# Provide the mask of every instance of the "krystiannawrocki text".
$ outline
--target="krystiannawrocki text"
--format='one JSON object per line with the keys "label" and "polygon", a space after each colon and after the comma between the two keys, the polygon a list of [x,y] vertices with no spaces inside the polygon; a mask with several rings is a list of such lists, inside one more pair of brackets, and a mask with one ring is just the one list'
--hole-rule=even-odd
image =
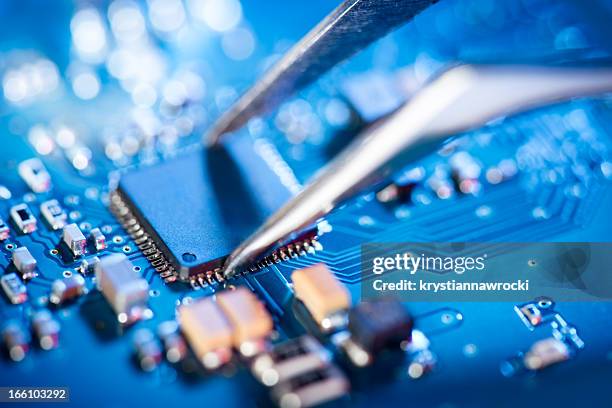
{"label": "krystiannawrocki text", "polygon": [[518,280],[510,282],[459,282],[455,280],[449,280],[445,282],[428,282],[423,280],[413,281],[405,279],[397,282],[386,282],[383,280],[377,280],[373,281],[373,289],[380,291],[426,291],[435,293],[445,291],[529,291],[529,280]]}

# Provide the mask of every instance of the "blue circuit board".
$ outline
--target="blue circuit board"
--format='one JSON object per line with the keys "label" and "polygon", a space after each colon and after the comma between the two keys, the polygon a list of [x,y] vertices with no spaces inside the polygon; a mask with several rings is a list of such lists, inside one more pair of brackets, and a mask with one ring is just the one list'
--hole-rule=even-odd
{"label": "blue circuit board", "polygon": [[[0,3],[0,75],[4,92],[0,104],[0,218],[10,224],[10,237],[0,242],[0,268],[4,276],[15,271],[12,259],[15,248],[26,246],[37,261],[38,276],[27,282],[28,301],[15,306],[3,294],[0,303],[0,327],[12,322],[30,332],[31,316],[48,308],[61,327],[60,346],[48,352],[32,343],[24,359],[15,363],[4,350],[0,365],[0,387],[69,387],[70,405],[99,407],[226,406],[268,406],[271,402],[243,364],[232,364],[206,376],[164,361],[150,372],[143,372],[134,355],[133,334],[143,327],[155,332],[161,322],[176,319],[177,307],[226,289],[222,284],[167,283],[110,210],[110,195],[123,175],[193,154],[205,130],[266,68],[337,4],[320,0],[305,3],[239,0],[44,2],[27,0]],[[360,196],[330,214],[320,226],[319,251],[268,266],[230,282],[254,290],[274,318],[276,342],[313,331],[294,301],[291,272],[323,261],[348,289],[357,304],[363,277],[360,264],[362,243],[376,242],[608,242],[612,225],[612,99],[578,100],[495,121],[476,131],[456,136],[439,151],[410,166],[390,180],[391,186],[410,186],[410,200],[379,192]],[[239,136],[255,154],[236,149],[233,159],[251,169],[266,166],[265,177],[257,170],[248,174],[264,208],[278,205],[266,196],[268,186],[282,186],[293,194],[369,123],[392,111],[450,62],[513,62],[554,63],[611,56],[610,1],[538,0],[506,1],[474,0],[441,0],[414,20],[335,69],[264,118],[251,121]],[[612,406],[612,397],[607,388],[612,377],[612,305],[608,302],[559,302],[545,306],[556,323],[533,326],[516,312],[524,305],[504,302],[474,303],[404,302],[427,346],[433,369],[422,376],[404,366],[390,373],[383,369],[352,378],[350,394],[331,404],[341,406],[505,407],[516,406]],[[107,247],[98,254],[124,253],[148,283],[151,317],[122,328],[91,276],[85,276],[88,293],[65,307],[51,307],[49,296],[54,280],[78,274],[83,257],[66,256],[60,232],[53,230],[41,220],[40,203],[55,198],[85,234],[97,227],[106,237]],[[514,364],[536,341],[551,337],[562,320],[575,336],[575,351],[566,360],[538,372],[521,372]],[[35,157],[42,159],[54,186],[49,192],[34,193],[19,175],[19,163]],[[39,221],[37,231],[23,235],[11,221],[10,208],[25,202]],[[322,336],[323,345],[339,360],[335,344]],[[253,220],[237,217],[233,222],[250,230]]]}

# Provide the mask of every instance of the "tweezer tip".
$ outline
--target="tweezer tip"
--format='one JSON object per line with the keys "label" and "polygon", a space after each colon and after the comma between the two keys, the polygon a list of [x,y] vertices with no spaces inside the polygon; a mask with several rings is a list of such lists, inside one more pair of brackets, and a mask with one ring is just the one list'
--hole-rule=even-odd
{"label": "tweezer tip", "polygon": [[205,133],[203,137],[203,143],[206,148],[210,148],[214,147],[218,145],[221,138],[221,136],[222,132],[220,132],[215,128],[213,128],[213,129]]}

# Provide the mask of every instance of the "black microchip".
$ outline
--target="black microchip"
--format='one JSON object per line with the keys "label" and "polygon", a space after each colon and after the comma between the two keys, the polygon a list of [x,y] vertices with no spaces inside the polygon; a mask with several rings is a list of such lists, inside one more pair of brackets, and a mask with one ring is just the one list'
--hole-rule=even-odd
{"label": "black microchip", "polygon": [[[138,244],[139,227],[152,241],[152,245],[142,238],[141,249],[167,280],[174,280],[166,268],[170,270],[175,278],[186,280],[195,275],[209,272],[221,267],[226,256],[271,213],[286,201],[291,195],[288,188],[280,182],[279,178],[253,150],[250,141],[238,141],[228,147],[207,151],[199,149],[160,164],[129,172],[122,176],[112,201],[121,203],[122,208],[113,209]],[[136,234],[130,224],[135,224],[129,217],[137,221]]]}
{"label": "black microchip", "polygon": [[384,298],[360,303],[350,311],[348,328],[351,335],[352,339],[370,353],[375,353],[385,350],[398,350],[402,341],[410,340],[413,326],[413,320],[411,316],[400,302],[393,299]]}

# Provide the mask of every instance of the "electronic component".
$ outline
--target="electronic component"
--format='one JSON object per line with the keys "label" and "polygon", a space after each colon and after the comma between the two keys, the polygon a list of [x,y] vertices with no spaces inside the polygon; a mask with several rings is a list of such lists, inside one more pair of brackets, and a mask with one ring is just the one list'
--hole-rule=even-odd
{"label": "electronic component", "polygon": [[148,299],[148,284],[146,280],[141,278],[135,270],[130,260],[123,254],[116,253],[101,258],[95,269],[96,282],[97,286],[117,315],[118,322],[123,324],[132,323],[142,318],[149,309],[147,305]]}
{"label": "electronic component", "polygon": [[19,247],[14,250],[12,256],[12,260],[15,267],[20,274],[23,280],[28,280],[33,278],[37,276],[36,270],[37,262],[31,254],[27,247]]}
{"label": "electronic component", "polygon": [[481,188],[481,184],[479,178],[482,171],[482,167],[470,153],[464,151],[460,151],[450,156],[449,161],[452,171],[451,177],[457,191],[463,194],[476,194],[480,192]]}
{"label": "electronic component", "polygon": [[33,214],[29,208],[25,203],[21,203],[11,207],[10,211],[10,215],[16,227],[24,234],[28,234],[33,232],[37,230],[37,221]]}
{"label": "electronic component", "polygon": [[357,366],[367,366],[372,362],[376,354],[383,351],[399,351],[403,343],[410,340],[413,326],[413,319],[400,302],[390,298],[383,298],[360,303],[349,311],[348,335],[344,332],[337,333],[334,340],[346,353],[350,360]]}
{"label": "electronic component", "polygon": [[452,197],[455,195],[455,191],[452,178],[450,176],[446,171],[442,170],[438,170],[433,174],[427,178],[426,183],[427,187],[440,199],[444,200]]}
{"label": "electronic component", "polygon": [[581,337],[580,337],[576,328],[565,320],[561,314],[557,313],[554,316],[554,321],[551,322],[552,332],[554,338],[561,339],[565,344],[571,345],[573,350],[579,350],[584,348],[585,344]]}
{"label": "electronic component", "polygon": [[52,199],[44,202],[40,206],[41,214],[49,226],[54,230],[58,230],[62,228],[66,225],[67,219],[67,214],[62,208],[59,203],[56,199]]}
{"label": "electronic component", "polygon": [[171,363],[176,363],[183,360],[187,354],[187,346],[179,331],[179,327],[177,322],[173,320],[162,322],[158,327],[158,334],[164,346],[166,359]]}
{"label": "electronic component", "polygon": [[27,294],[27,290],[25,285],[18,276],[14,273],[10,273],[0,277],[0,284],[5,294],[8,298],[13,304],[21,304],[25,302],[28,298]]}
{"label": "electronic component", "polygon": [[251,370],[254,376],[262,383],[268,386],[272,386],[302,373],[323,368],[329,364],[330,358],[329,354],[316,339],[308,335],[305,335],[300,337],[286,341],[280,344],[275,345],[272,350],[256,356],[251,366]]}
{"label": "electronic component", "polygon": [[196,356],[203,366],[209,369],[215,369],[230,360],[232,354],[231,350],[232,344],[232,329],[218,305],[210,298],[203,298],[190,304],[181,306],[178,311],[178,315],[182,331]]}
{"label": "electronic component", "polygon": [[528,321],[532,326],[538,326],[542,321],[542,315],[538,307],[534,304],[528,304],[523,306],[519,309],[522,314]]}
{"label": "electronic component", "polygon": [[59,340],[60,324],[52,316],[48,310],[41,310],[34,313],[32,317],[32,327],[40,346],[44,350],[50,350],[59,347]]}
{"label": "electronic component", "polygon": [[85,285],[85,279],[80,275],[74,275],[61,279],[55,280],[52,285],[49,300],[52,304],[58,305],[70,301],[87,293],[87,289]]}
{"label": "electronic component", "polygon": [[93,245],[93,246],[97,252],[104,250],[107,246],[106,242],[106,238],[99,228],[92,228],[89,234],[89,238]]}
{"label": "electronic component", "polygon": [[244,287],[239,287],[234,290],[227,290],[220,293],[216,296],[217,303],[227,318],[232,328],[233,346],[246,356],[251,356],[263,348],[260,340],[269,335],[273,328],[273,324],[272,319],[264,306],[251,291]]}
{"label": "electronic component", "polygon": [[320,263],[312,266],[294,271],[291,276],[295,292],[296,297],[303,302],[308,310],[320,327],[326,330],[344,326],[346,323],[346,310],[350,307],[351,303],[350,294],[345,286],[341,284],[331,272],[325,264]]}
{"label": "electronic component", "polygon": [[87,242],[85,237],[76,223],[66,225],[63,229],[62,238],[64,242],[73,254],[75,256],[80,256],[84,254],[86,250]]}
{"label": "electronic component", "polygon": [[562,341],[553,337],[551,337],[535,342],[524,356],[524,361],[525,367],[531,370],[539,370],[568,359],[570,355],[570,351],[567,345]]}
{"label": "electronic component", "polygon": [[416,380],[433,370],[437,362],[437,358],[435,354],[428,349],[418,351],[411,356],[411,360],[407,372],[409,377]]}
{"label": "electronic component", "polygon": [[[257,159],[257,154],[250,143],[240,142],[241,157],[250,157],[255,159],[237,162],[226,152],[219,149],[213,152],[193,151],[179,158],[123,175],[119,183],[118,189],[111,194],[111,209],[164,279],[172,281],[177,279],[203,285],[223,278],[216,273],[231,250],[250,233],[270,214],[289,198],[292,194],[280,181],[278,176],[262,161]],[[265,185],[252,181],[254,173],[261,180],[266,180]],[[258,173],[251,172],[243,166],[256,166]],[[253,195],[253,191],[265,190],[262,195]],[[245,188],[245,184],[254,185],[255,189]]]}
{"label": "electronic component", "polygon": [[325,368],[307,372],[294,377],[274,387],[271,394],[274,401],[282,408],[303,408],[315,406],[330,401],[335,400],[342,397],[348,393],[350,385],[344,374],[334,366],[329,366]]}
{"label": "electronic component", "polygon": [[29,349],[29,343],[30,339],[28,334],[24,329],[21,324],[15,321],[8,321],[2,330],[2,337],[10,358],[16,362],[20,361],[24,359]]}
{"label": "electronic component", "polygon": [[52,187],[51,178],[48,172],[39,158],[33,158],[21,162],[18,166],[18,172],[20,176],[32,191],[36,193],[41,193],[49,191]]}
{"label": "electronic component", "polygon": [[421,166],[405,170],[393,177],[393,182],[380,190],[376,193],[376,197],[379,202],[387,204],[391,204],[395,203],[400,204],[405,204],[413,202],[413,197],[418,187],[422,185],[423,179],[425,175],[425,169]]}
{"label": "electronic component", "polygon": [[134,335],[133,342],[137,360],[142,370],[149,372],[155,369],[159,364],[161,362],[162,354],[161,350],[151,330],[147,329],[139,329]]}
{"label": "electronic component", "polygon": [[8,238],[10,234],[10,230],[8,226],[1,217],[0,220],[0,241],[4,241],[4,240],[8,239]]}
{"label": "electronic component", "polygon": [[382,203],[407,203],[411,202],[413,193],[418,184],[414,182],[409,182],[405,184],[392,183],[377,192],[376,195],[377,200]]}
{"label": "electronic component", "polygon": [[515,311],[527,327],[531,330],[545,322],[547,322],[553,319],[556,313],[554,310],[554,303],[551,299],[542,297],[531,302],[525,303],[514,307]]}
{"label": "electronic component", "polygon": [[100,264],[100,259],[96,256],[92,256],[94,257],[87,258],[82,260],[80,265],[78,269],[81,274],[83,275],[87,275],[95,272],[96,265]]}

